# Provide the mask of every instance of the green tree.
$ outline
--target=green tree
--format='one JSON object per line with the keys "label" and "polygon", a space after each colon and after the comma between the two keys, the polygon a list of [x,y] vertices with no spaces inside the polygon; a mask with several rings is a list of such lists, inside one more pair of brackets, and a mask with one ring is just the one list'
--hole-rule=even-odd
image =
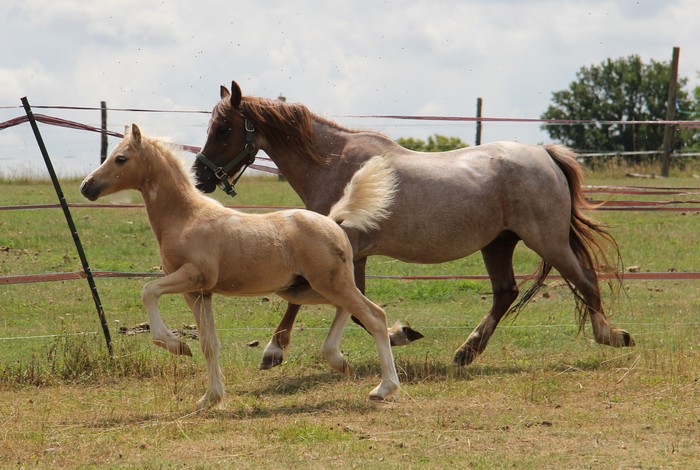
{"label": "green tree", "polygon": [[432,136],[428,137],[427,142],[421,139],[409,138],[400,138],[396,140],[398,144],[408,149],[416,151],[430,152],[447,151],[466,147],[469,145],[465,143],[459,138],[443,136],[436,133]]}
{"label": "green tree", "polygon": [[[577,74],[577,81],[571,83],[568,89],[554,92],[552,96],[552,105],[541,115],[541,119],[596,120],[596,123],[580,125],[544,125],[543,129],[554,139],[579,150],[596,151],[632,151],[657,150],[662,147],[664,126],[651,124],[608,124],[603,121],[641,121],[664,120],[666,116],[668,89],[671,71],[669,62],[652,61],[646,65],[637,54],[626,58],[608,59],[599,65],[581,68]],[[682,130],[676,133],[674,148],[688,148],[693,142],[696,130]],[[679,102],[689,102],[688,94],[683,88],[687,83],[687,78],[679,78],[679,88],[676,95]],[[687,116],[679,115],[678,120],[688,120]]]}

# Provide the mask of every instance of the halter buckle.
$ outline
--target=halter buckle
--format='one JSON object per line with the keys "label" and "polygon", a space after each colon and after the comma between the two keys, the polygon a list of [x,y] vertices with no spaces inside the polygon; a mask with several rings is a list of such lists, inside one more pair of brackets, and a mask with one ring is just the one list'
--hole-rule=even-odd
{"label": "halter buckle", "polygon": [[222,180],[228,179],[228,176],[226,171],[221,167],[219,167],[214,170],[214,175],[215,175],[217,179]]}

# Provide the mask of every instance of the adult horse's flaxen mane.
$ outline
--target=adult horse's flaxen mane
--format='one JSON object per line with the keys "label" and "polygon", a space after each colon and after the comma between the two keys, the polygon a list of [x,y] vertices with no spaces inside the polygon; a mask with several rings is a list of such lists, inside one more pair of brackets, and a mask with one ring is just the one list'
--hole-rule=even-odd
{"label": "adult horse's flaxen mane", "polygon": [[[512,266],[514,248],[521,240],[542,258],[541,270],[534,284],[523,296],[518,306],[522,306],[539,288],[552,267],[560,273],[576,295],[583,312],[582,319],[590,318],[596,342],[617,347],[635,345],[629,333],[611,324],[603,312],[597,273],[602,263],[617,266],[606,261],[606,246],[619,260],[619,253],[613,239],[604,228],[582,212],[587,206],[581,189],[582,173],[574,152],[559,145],[530,145],[512,142],[499,142],[447,152],[423,153],[407,150],[380,133],[368,131],[351,131],[310,112],[303,106],[241,95],[240,87],[234,81],[230,91],[221,86],[220,100],[213,110],[206,142],[194,165],[200,190],[211,193],[216,187],[218,177],[227,181],[241,171],[246,162],[236,160],[236,156],[247,144],[265,150],[309,209],[326,215],[334,202],[340,199],[345,186],[366,161],[377,155],[386,155],[398,177],[397,191],[390,217],[379,223],[379,229],[363,233],[345,229],[353,246],[356,285],[364,292],[366,259],[372,255],[383,255],[413,263],[438,263],[458,259],[480,250],[491,281],[493,297],[491,310],[455,353],[454,364],[467,365],[483,352],[500,319],[509,312],[519,293]],[[290,305],[264,353],[261,369],[279,364],[288,345],[298,306]],[[392,345],[407,344],[412,338],[403,327],[391,333]],[[246,130],[246,122],[254,132]]]}
{"label": "adult horse's flaxen mane", "polygon": [[175,156],[172,148],[143,135],[135,124],[102,165],[84,179],[80,192],[91,200],[126,189],[138,189],[143,197],[151,226],[158,241],[165,276],[144,286],[142,301],[148,314],[153,342],[172,353],[191,355],[189,347],[168,330],[159,315],[158,300],[162,294],[182,293],[195,318],[207,366],[209,383],[205,394],[198,402],[199,410],[215,406],[221,401],[224,391],[218,360],[219,343],[215,333],[211,294],[257,296],[272,292],[295,304],[331,304],[337,307],[336,316],[322,347],[322,354],[334,369],[349,374],[349,367],[339,348],[342,331],[350,313],[360,319],[374,337],[378,349],[382,374],[381,383],[369,394],[372,399],[385,399],[398,391],[399,383],[394,364],[383,310],[371,302],[356,288],[353,277],[352,248],[339,223],[361,233],[375,229],[380,220],[388,216],[395,192],[395,174],[385,157],[377,157],[368,161],[349,183],[341,199],[332,208],[328,217],[307,210],[290,210],[265,214],[247,214],[227,208],[197,191],[185,168]]}

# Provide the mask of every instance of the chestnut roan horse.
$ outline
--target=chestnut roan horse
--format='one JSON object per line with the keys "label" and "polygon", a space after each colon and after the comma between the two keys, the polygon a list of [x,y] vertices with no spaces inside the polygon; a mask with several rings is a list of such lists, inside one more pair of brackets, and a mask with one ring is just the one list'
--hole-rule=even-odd
{"label": "chestnut roan horse", "polygon": [[191,355],[189,347],[168,330],[159,315],[158,300],[162,294],[182,293],[195,318],[208,371],[208,388],[198,403],[198,409],[207,409],[221,402],[224,391],[218,360],[219,343],[215,333],[211,294],[255,296],[273,292],[290,302],[331,304],[337,307],[336,316],[322,347],[322,353],[332,368],[348,374],[349,367],[339,348],[341,335],[350,313],[359,318],[374,337],[379,352],[382,376],[381,382],[370,394],[371,399],[384,399],[395,393],[399,386],[383,310],[367,299],[355,286],[351,245],[340,224],[361,232],[376,228],[376,224],[387,215],[394,195],[395,175],[387,160],[380,156],[370,160],[353,177],[343,195],[327,216],[301,209],[262,214],[247,214],[223,207],[219,202],[205,196],[195,188],[191,172],[177,156],[172,146],[146,136],[134,125],[125,132],[126,136],[107,159],[82,182],[81,193],[90,200],[128,189],[138,189],[143,197],[151,226],[158,241],[165,276],[143,286],[142,301],[148,314],[153,342],[174,354]]}
{"label": "chestnut roan horse", "polygon": [[[458,259],[480,250],[492,285],[493,297],[491,310],[456,351],[453,364],[469,365],[484,349],[503,315],[521,307],[535,294],[552,267],[559,271],[576,296],[580,328],[589,317],[597,343],[618,347],[635,345],[629,333],[613,325],[603,313],[597,271],[603,264],[617,266],[619,252],[613,239],[603,227],[585,215],[581,210],[589,208],[581,189],[583,174],[574,152],[560,145],[530,145],[512,142],[497,142],[448,152],[420,153],[405,149],[381,133],[348,129],[311,112],[303,105],[243,95],[237,83],[232,81],[231,92],[222,86],[219,100],[212,112],[206,142],[194,164],[198,189],[210,193],[222,179],[226,186],[251,162],[257,149],[262,149],[269,155],[308,209],[325,214],[342,195],[344,187],[363,163],[376,155],[386,155],[397,174],[398,186],[390,216],[379,223],[379,229],[366,232],[346,230],[353,246],[356,284],[364,293],[366,260],[369,255],[384,255],[412,263],[438,263]],[[512,266],[512,257],[516,244],[521,240],[542,258],[537,278],[515,307],[510,307],[519,295]],[[260,367],[266,368],[279,364],[290,340],[290,332],[299,307],[291,304],[266,349]]]}

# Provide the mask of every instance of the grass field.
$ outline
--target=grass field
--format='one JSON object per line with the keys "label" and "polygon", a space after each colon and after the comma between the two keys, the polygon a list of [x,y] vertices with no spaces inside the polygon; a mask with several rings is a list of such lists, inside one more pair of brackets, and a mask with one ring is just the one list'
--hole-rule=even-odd
{"label": "grass field", "polygon": [[[449,365],[454,352],[490,307],[489,283],[480,281],[403,281],[376,279],[368,281],[368,296],[384,307],[390,320],[405,319],[427,338],[394,351],[403,389],[394,401],[378,404],[366,401],[368,392],[378,381],[379,367],[372,339],[355,325],[348,327],[341,347],[355,370],[350,379],[329,371],[318,350],[334,313],[330,307],[305,307],[300,314],[286,362],[272,371],[256,370],[263,348],[286,306],[275,297],[260,299],[214,298],[214,308],[222,346],[221,359],[228,395],[221,409],[195,415],[194,404],[204,390],[206,380],[202,355],[193,343],[194,358],[173,357],[150,343],[148,335],[119,335],[118,328],[146,321],[139,295],[145,279],[97,279],[97,285],[113,336],[116,358],[108,359],[91,295],[85,280],[0,286],[0,467],[220,468],[225,467],[352,468],[497,468],[690,468],[700,464],[700,290],[696,281],[627,281],[613,306],[613,321],[633,334],[637,347],[617,350],[592,343],[589,324],[583,334],[577,334],[573,297],[561,282],[551,281],[517,319],[502,322],[484,354],[470,367],[456,370]],[[700,215],[696,212],[597,212],[595,217],[606,222],[620,245],[624,264],[643,271],[700,271]],[[59,208],[0,212],[0,276],[80,270],[80,263]],[[158,251],[143,209],[75,209],[71,210],[93,270],[143,272],[158,271]],[[370,258],[368,274],[484,274],[483,261],[477,256],[436,266],[412,265],[381,257]],[[264,178],[245,178],[234,204],[299,205],[299,200],[287,184]],[[50,183],[30,180],[0,181],[0,206],[55,202]],[[162,317],[172,328],[194,323],[180,296],[161,298]],[[699,187],[698,178],[681,176],[660,180],[642,180],[648,186]],[[515,271],[530,274],[538,259],[525,248],[517,248]],[[612,172],[593,175],[586,184],[641,184]],[[85,202],[78,192],[79,181],[62,181],[68,202]],[[113,202],[140,202],[137,192],[113,196]]]}

